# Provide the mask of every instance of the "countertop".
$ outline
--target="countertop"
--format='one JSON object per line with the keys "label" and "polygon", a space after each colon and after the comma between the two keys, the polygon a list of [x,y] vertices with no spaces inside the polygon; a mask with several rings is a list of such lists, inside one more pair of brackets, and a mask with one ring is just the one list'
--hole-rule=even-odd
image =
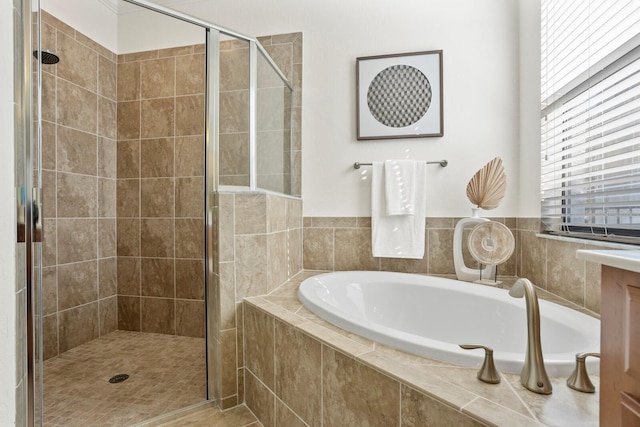
{"label": "countertop", "polygon": [[577,259],[583,260],[613,267],[626,270],[640,273],[640,250],[577,250],[576,255]]}

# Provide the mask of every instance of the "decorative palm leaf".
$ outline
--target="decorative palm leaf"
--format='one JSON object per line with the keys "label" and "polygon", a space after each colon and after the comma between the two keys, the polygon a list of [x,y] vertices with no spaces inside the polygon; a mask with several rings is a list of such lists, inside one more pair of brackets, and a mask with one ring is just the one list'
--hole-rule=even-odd
{"label": "decorative palm leaf", "polygon": [[506,191],[506,176],[501,157],[496,157],[474,174],[467,186],[467,196],[472,203],[478,207],[487,210],[493,209],[497,207],[504,196]]}

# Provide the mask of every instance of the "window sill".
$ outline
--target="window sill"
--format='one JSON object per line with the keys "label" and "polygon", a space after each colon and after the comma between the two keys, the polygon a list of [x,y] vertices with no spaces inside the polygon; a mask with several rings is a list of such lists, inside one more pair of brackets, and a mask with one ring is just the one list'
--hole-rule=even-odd
{"label": "window sill", "polygon": [[590,240],[592,239],[574,237],[564,236],[542,233],[537,233],[536,237],[544,239],[554,240],[575,243],[583,244],[591,246],[598,247],[613,249],[630,250],[638,250],[638,245],[622,243],[608,242],[600,240]]}

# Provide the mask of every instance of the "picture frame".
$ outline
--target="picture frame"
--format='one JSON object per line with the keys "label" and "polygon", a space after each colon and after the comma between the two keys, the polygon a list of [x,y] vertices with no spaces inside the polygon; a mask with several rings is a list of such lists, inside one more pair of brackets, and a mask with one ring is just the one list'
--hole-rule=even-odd
{"label": "picture frame", "polygon": [[363,57],[356,58],[357,140],[367,140],[436,137],[442,137],[444,133],[443,106],[443,50],[427,51]]}

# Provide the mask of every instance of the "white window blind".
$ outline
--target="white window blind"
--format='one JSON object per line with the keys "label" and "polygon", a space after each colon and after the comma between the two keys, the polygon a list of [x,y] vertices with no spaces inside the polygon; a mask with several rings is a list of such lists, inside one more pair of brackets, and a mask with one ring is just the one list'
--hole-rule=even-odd
{"label": "white window blind", "polygon": [[640,0],[542,0],[542,69],[541,92],[542,106],[541,129],[541,165],[542,217],[548,231],[621,241],[640,242]]}

